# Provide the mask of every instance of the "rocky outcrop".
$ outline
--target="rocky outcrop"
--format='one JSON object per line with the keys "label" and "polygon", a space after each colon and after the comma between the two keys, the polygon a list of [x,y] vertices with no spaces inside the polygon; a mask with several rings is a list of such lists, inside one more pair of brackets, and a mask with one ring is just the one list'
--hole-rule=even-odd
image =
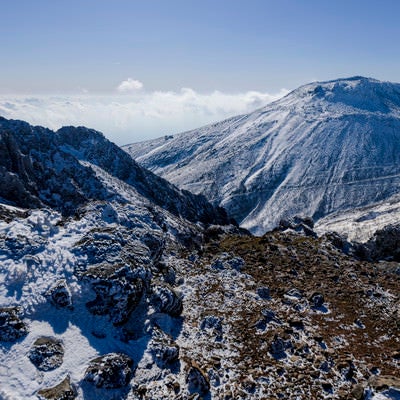
{"label": "rocky outcrop", "polygon": [[74,400],[77,396],[77,391],[74,385],[71,382],[68,374],[65,379],[61,382],[55,386],[48,388],[39,390],[37,394],[40,400]]}
{"label": "rocky outcrop", "polygon": [[108,389],[113,389],[125,387],[130,384],[133,374],[133,360],[125,354],[119,353],[109,353],[91,361],[85,373],[84,380],[94,385],[99,388]]}
{"label": "rocky outcrop", "polygon": [[63,361],[64,353],[64,349],[61,341],[55,338],[47,337],[39,337],[33,344],[28,354],[28,357],[38,370],[45,371],[49,371],[60,367]]}
{"label": "rocky outcrop", "polygon": [[19,314],[20,310],[16,307],[4,307],[0,309],[0,341],[10,342],[14,342],[28,334],[28,328],[26,324],[20,319]]}
{"label": "rocky outcrop", "polygon": [[91,287],[96,294],[96,298],[86,304],[89,311],[96,315],[108,315],[111,321],[116,325],[123,324],[141,300],[144,289],[144,283],[130,267],[126,265],[112,265],[104,263],[89,268],[83,275],[83,278],[91,283]]}
{"label": "rocky outcrop", "polygon": [[106,139],[100,132],[83,127],[64,127],[56,132],[40,127],[34,127],[23,121],[9,120],[0,117],[0,192],[7,201],[19,207],[32,208],[47,206],[57,210],[66,215],[74,214],[78,208],[93,199],[106,201],[113,197],[123,200],[123,195],[108,188],[96,173],[96,168],[111,176],[151,203],[161,207],[175,215],[196,222],[224,224],[229,222],[225,210],[213,206],[202,196],[178,189],[170,183],[139,166],[127,153]]}

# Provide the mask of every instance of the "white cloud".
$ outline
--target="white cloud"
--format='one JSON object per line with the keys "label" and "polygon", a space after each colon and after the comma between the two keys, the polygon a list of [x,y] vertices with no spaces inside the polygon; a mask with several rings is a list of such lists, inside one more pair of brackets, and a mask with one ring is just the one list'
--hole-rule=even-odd
{"label": "white cloud", "polygon": [[127,78],[129,79],[123,81],[118,85],[117,90],[118,92],[123,93],[127,93],[134,92],[143,88],[143,83],[138,80],[133,79],[131,78]]}
{"label": "white cloud", "polygon": [[184,88],[179,91],[158,91],[149,93],[138,91],[130,96],[120,95],[97,96],[84,94],[73,96],[0,96],[0,115],[6,118],[21,119],[36,125],[42,125],[53,129],[57,129],[64,125],[82,125],[102,131],[110,139],[119,145],[189,130],[239,114],[250,112],[288,93],[283,89],[277,94],[271,94],[254,91],[232,94],[217,91],[207,94],[202,94],[188,88]]}

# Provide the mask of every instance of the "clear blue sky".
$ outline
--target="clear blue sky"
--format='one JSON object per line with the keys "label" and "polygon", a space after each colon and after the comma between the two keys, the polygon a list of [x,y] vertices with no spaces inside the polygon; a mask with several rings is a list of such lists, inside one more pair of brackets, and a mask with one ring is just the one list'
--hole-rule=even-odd
{"label": "clear blue sky", "polygon": [[196,128],[235,115],[250,112],[283,95],[286,91],[316,80],[326,80],[359,75],[400,83],[400,0],[0,0],[0,115],[56,129],[63,125],[83,125],[100,130],[118,144],[127,143]]}
{"label": "clear blue sky", "polygon": [[224,0],[2,0],[0,31],[0,93],[70,93],[84,88],[91,92],[108,92],[129,77],[140,80],[147,90],[178,90],[183,87],[189,87],[201,92],[216,90],[227,92],[258,90],[274,92],[283,87],[291,89],[313,80],[323,80],[354,75],[369,76],[384,80],[400,81],[400,1],[392,0],[329,0]]}

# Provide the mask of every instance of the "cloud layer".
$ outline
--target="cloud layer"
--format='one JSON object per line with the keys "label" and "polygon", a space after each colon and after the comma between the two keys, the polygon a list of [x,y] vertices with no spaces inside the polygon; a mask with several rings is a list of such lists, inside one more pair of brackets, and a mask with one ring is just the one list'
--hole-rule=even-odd
{"label": "cloud layer", "polygon": [[288,93],[283,89],[278,93],[273,95],[266,93],[251,91],[243,93],[229,94],[216,91],[209,94],[202,94],[187,88],[176,92],[172,91],[138,92],[132,94],[96,96],[87,95],[65,96],[0,96],[0,115],[6,118],[26,120],[32,124],[45,126],[55,130],[66,125],[82,125],[102,131],[109,139],[120,145],[148,139],[168,134],[172,134],[195,128],[236,115],[252,111]]}

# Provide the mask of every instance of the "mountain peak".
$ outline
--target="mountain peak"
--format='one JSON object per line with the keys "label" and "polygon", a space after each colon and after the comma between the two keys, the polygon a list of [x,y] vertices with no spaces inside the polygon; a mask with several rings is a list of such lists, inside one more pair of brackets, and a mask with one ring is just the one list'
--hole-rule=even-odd
{"label": "mountain peak", "polygon": [[313,102],[318,102],[323,100],[331,104],[344,105],[353,108],[371,112],[378,112],[387,113],[400,108],[400,84],[381,81],[371,78],[359,76],[344,78],[321,82],[315,82],[302,86],[287,95],[287,97],[295,96],[303,101],[305,98]]}
{"label": "mountain peak", "polygon": [[311,215],[315,220],[332,213],[366,205],[386,199],[395,194],[400,183],[400,84],[356,76],[348,78],[307,84],[259,110],[179,135],[167,141],[160,139],[132,145],[126,148],[138,162],[182,188],[203,194],[214,203],[224,206],[241,225],[254,233],[261,234],[277,225],[280,219],[299,214]]}

